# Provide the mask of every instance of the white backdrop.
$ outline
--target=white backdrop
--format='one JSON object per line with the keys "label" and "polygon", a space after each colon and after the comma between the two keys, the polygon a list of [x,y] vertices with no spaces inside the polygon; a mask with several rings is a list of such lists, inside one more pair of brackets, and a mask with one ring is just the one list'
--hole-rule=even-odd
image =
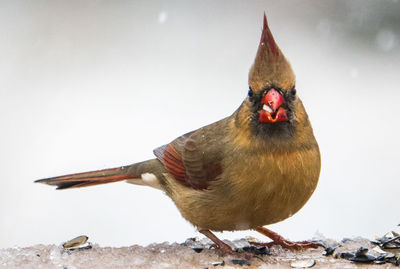
{"label": "white backdrop", "polygon": [[[399,1],[312,1],[202,1],[190,3],[186,1],[9,1],[0,2],[0,163],[2,172],[0,182],[0,247],[26,246],[41,243],[59,243],[78,235],[87,234],[92,242],[105,246],[122,246],[167,241],[183,242],[187,237],[200,236],[191,225],[184,220],[168,197],[153,189],[120,183],[81,189],[55,191],[52,187],[32,183],[36,179],[70,173],[120,166],[151,158],[153,148],[166,143],[180,135],[229,115],[238,107],[247,92],[247,74],[255,55],[262,28],[262,16],[265,9],[276,41],[291,62],[297,76],[297,90],[309,113],[322,153],[322,169],[319,186],[311,199],[299,213],[283,222],[270,227],[292,240],[309,239],[318,231],[328,237],[367,236],[381,235],[399,224],[399,169],[400,131],[398,118],[400,45]],[[222,233],[221,238],[237,238],[256,233],[248,232]]]}

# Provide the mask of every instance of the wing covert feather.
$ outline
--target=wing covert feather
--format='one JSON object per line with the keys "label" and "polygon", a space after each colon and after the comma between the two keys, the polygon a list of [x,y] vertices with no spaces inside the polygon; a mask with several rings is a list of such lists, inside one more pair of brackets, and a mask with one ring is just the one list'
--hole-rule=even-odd
{"label": "wing covert feather", "polygon": [[176,139],[169,144],[160,147],[154,150],[154,154],[163,164],[166,169],[177,181],[186,186],[189,186],[195,189],[208,189],[210,181],[216,180],[222,172],[222,168],[220,162],[209,162],[206,154],[207,150],[203,147],[207,146],[206,136],[202,134],[202,128],[200,129],[186,134]]}

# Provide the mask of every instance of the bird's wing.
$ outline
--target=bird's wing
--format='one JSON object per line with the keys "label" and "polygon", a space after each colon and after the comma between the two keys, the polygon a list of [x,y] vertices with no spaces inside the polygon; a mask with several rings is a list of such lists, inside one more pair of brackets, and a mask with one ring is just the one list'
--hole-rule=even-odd
{"label": "bird's wing", "polygon": [[222,171],[221,163],[218,157],[219,153],[215,151],[213,141],[208,139],[204,132],[203,128],[202,128],[195,131],[185,134],[168,144],[155,149],[154,153],[158,159],[162,162],[167,171],[179,182],[184,185],[196,189],[208,189],[210,181],[217,180]]}

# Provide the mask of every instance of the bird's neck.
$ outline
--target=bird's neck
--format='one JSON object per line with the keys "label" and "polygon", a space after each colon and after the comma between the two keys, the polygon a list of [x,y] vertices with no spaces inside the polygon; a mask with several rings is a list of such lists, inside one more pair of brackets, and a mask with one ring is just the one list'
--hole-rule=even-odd
{"label": "bird's neck", "polygon": [[[246,102],[243,102],[239,108],[232,114],[229,120],[230,122],[230,136],[237,145],[247,148],[249,150],[258,150],[262,149],[271,152],[281,153],[318,146],[315,140],[312,128],[307,115],[301,103],[299,107],[303,109],[297,113],[296,121],[292,122],[294,132],[290,135],[273,135],[269,136],[254,132],[254,128],[252,128],[252,112],[249,106]],[[277,123],[268,123],[272,125]]]}

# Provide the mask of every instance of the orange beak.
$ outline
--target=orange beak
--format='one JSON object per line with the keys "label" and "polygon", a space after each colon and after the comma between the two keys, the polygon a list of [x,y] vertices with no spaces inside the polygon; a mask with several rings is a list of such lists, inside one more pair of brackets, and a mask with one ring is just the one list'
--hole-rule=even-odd
{"label": "orange beak", "polygon": [[288,121],[286,110],[282,107],[280,106],[284,103],[285,99],[284,98],[279,92],[272,88],[267,93],[263,98],[262,103],[263,101],[263,107],[259,112],[259,122],[267,122],[271,123],[276,122],[281,122]]}

